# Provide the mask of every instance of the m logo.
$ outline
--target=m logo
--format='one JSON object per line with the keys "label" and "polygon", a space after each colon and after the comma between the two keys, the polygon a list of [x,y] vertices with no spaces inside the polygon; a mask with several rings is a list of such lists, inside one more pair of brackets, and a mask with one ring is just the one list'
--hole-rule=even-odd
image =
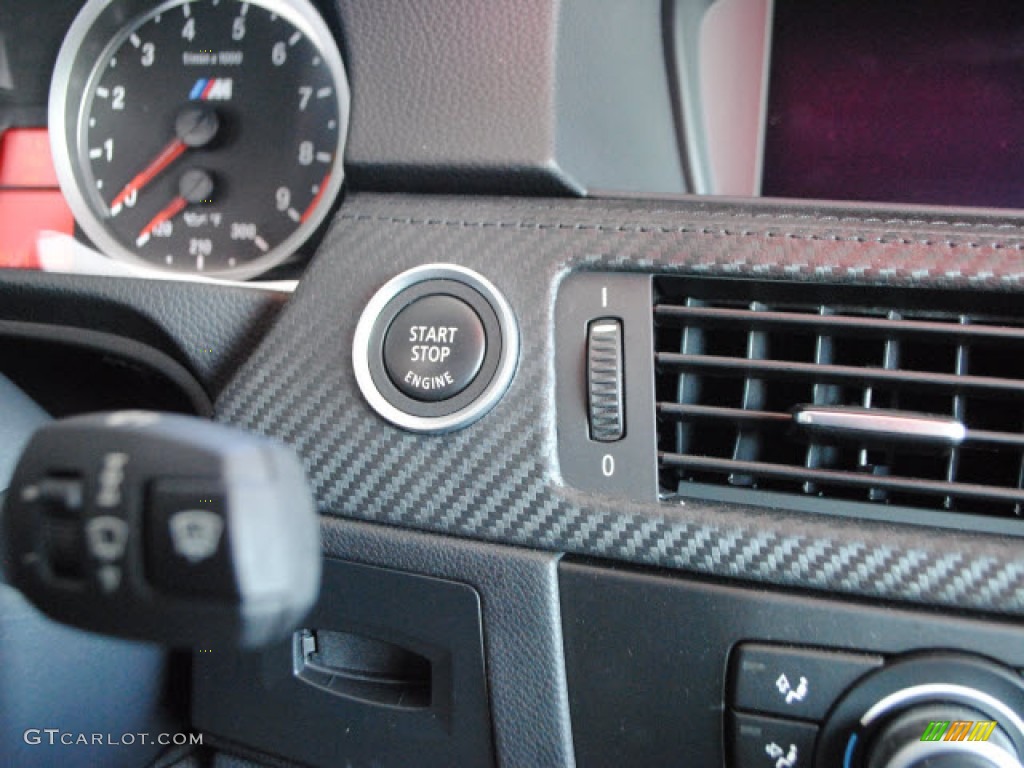
{"label": "m logo", "polygon": [[988,741],[997,724],[997,721],[931,721],[925,729],[921,737],[920,741]]}
{"label": "m logo", "polygon": [[229,77],[223,78],[199,78],[192,87],[189,96],[190,100],[228,101],[232,99],[233,89],[233,79]]}

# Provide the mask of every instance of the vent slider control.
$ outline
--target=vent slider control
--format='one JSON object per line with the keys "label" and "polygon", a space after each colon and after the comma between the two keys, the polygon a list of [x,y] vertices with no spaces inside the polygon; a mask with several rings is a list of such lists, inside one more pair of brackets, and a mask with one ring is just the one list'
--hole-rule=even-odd
{"label": "vent slider control", "polygon": [[600,319],[589,323],[587,344],[588,388],[588,414],[591,438],[599,442],[614,442],[622,439],[625,434],[623,392],[622,322],[617,319]]}
{"label": "vent slider control", "polygon": [[798,405],[793,410],[793,423],[808,435],[861,441],[867,443],[889,444],[896,442],[935,446],[956,446],[963,442],[968,432],[960,421],[953,418],[911,412],[857,407]]}

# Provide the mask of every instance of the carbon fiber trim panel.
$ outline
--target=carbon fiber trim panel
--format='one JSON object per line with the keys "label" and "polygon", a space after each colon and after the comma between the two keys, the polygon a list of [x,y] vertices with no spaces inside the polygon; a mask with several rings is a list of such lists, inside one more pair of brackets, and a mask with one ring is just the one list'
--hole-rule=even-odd
{"label": "carbon fiber trim panel", "polygon": [[[794,280],[1018,291],[1024,280],[1024,218],[982,213],[954,217],[934,208],[896,214],[866,208],[804,207],[768,202],[571,201],[358,195],[348,198],[313,264],[279,321],[224,392],[217,405],[220,420],[290,441],[300,451],[324,513],[452,534],[679,569],[719,577],[1000,614],[1024,614],[1024,540],[698,502],[676,505],[615,502],[576,491],[561,484],[555,443],[553,318],[555,294],[563,277],[573,269],[649,271]],[[438,261],[465,265],[491,279],[517,312],[522,332],[520,368],[505,398],[487,416],[463,431],[441,437],[404,433],[377,417],[359,396],[350,360],[353,331],[362,307],[384,282],[407,268]]]}

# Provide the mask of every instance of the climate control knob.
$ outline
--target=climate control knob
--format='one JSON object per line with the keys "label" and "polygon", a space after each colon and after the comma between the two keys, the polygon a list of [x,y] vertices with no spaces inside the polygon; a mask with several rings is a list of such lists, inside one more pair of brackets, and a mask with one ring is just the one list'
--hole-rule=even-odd
{"label": "climate control knob", "polygon": [[819,734],[814,765],[847,768],[1022,768],[1024,741],[1024,679],[1013,670],[981,658],[951,653],[935,653],[910,656],[886,663],[884,667],[859,679],[834,705]]}
{"label": "climate control knob", "polygon": [[968,707],[948,704],[933,704],[913,707],[888,721],[879,731],[865,755],[866,768],[1022,768],[1014,743],[996,721],[988,720],[985,714]]}

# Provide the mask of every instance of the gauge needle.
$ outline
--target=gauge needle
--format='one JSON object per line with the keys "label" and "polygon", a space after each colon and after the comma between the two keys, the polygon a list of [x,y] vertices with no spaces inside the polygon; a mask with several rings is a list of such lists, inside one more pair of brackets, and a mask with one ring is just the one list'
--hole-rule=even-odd
{"label": "gauge needle", "polygon": [[179,195],[153,217],[149,223],[141,230],[136,242],[137,247],[141,247],[149,241],[152,233],[158,226],[171,219],[179,213],[187,206],[188,202],[183,196]]}
{"label": "gauge needle", "polygon": [[110,207],[111,216],[116,216],[120,211],[125,201],[148,184],[181,156],[188,148],[201,148],[207,146],[216,137],[220,125],[217,112],[207,105],[200,103],[191,103],[180,109],[175,120],[175,137],[157,155],[146,168],[132,179],[113,200]]}
{"label": "gauge needle", "polygon": [[329,172],[323,179],[315,196],[307,208],[301,215],[300,222],[305,223],[319,205],[324,195],[330,180]]}
{"label": "gauge needle", "polygon": [[141,247],[149,241],[154,230],[180,213],[187,205],[202,202],[210,202],[214,193],[215,183],[213,175],[205,169],[194,168],[186,171],[179,180],[178,185],[179,194],[170,201],[164,208],[160,210],[140,232],[136,242],[137,247]]}
{"label": "gauge needle", "polygon": [[176,137],[166,145],[148,166],[130,181],[114,199],[111,204],[110,210],[112,216],[116,216],[120,211],[125,201],[134,193],[139,191],[176,160],[188,149],[188,145],[180,138]]}

